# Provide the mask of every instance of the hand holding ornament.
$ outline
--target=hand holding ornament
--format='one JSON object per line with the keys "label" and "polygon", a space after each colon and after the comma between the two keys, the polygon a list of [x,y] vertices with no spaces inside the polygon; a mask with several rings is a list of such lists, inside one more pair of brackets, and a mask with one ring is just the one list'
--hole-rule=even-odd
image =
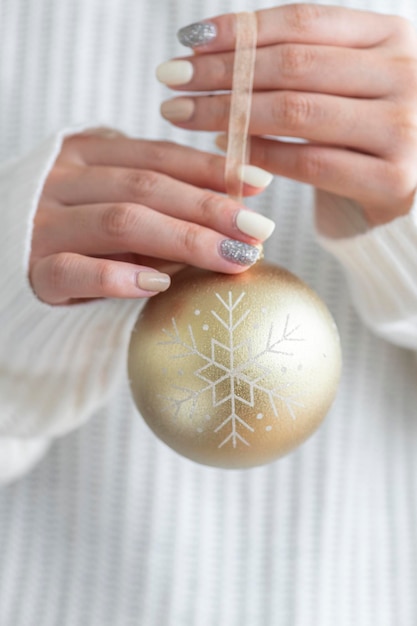
{"label": "hand holding ornament", "polygon": [[[258,45],[250,126],[251,142],[251,163],[279,175],[310,184],[317,188],[351,199],[360,205],[370,226],[385,223],[410,211],[417,186],[417,34],[411,23],[399,17],[330,6],[306,4],[291,4],[257,12],[258,28]],[[160,80],[175,89],[196,92],[214,92],[214,97],[206,95],[184,96],[164,102],[161,113],[176,125],[192,130],[227,131],[230,95],[215,92],[231,89],[235,36],[234,15],[223,15],[182,29],[179,40],[195,49],[194,56],[166,63],[157,69]],[[302,143],[287,142],[282,137],[303,139]],[[225,147],[227,140],[223,135],[218,141],[220,147]]]}
{"label": "hand holding ornament", "polygon": [[[341,354],[337,329],[327,308],[317,295],[296,277],[282,268],[261,263],[250,272],[233,276],[189,268],[177,274],[171,291],[147,303],[138,318],[129,346],[128,369],[132,393],[142,415],[152,430],[170,447],[194,461],[223,468],[246,468],[273,461],[303,442],[317,428],[334,399],[341,370]],[[241,183],[236,173],[247,155],[246,144],[251,101],[257,30],[255,14],[244,13],[234,16],[238,31],[228,132],[230,137],[226,162],[226,190],[236,198],[241,198]]]}
{"label": "hand holding ornament", "polygon": [[[131,139],[119,133],[104,130],[74,135],[67,139],[45,184],[35,218],[30,264],[30,278],[33,289],[40,299],[50,304],[67,304],[85,299],[109,297],[118,298],[139,298],[152,296],[169,288],[171,275],[185,264],[231,274],[242,272],[260,257],[260,245],[272,232],[274,223],[221,194],[225,191],[224,158],[172,143]],[[259,193],[272,177],[268,172],[247,166],[242,171],[245,196]]]}

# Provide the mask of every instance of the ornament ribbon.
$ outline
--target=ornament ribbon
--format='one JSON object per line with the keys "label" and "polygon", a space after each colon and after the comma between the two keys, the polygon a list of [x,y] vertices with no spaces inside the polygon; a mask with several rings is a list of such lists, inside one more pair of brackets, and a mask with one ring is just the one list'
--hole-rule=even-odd
{"label": "ornament ribbon", "polygon": [[231,99],[228,130],[228,141],[225,170],[226,190],[229,196],[240,202],[242,198],[242,189],[243,185],[239,173],[241,166],[248,162],[250,142],[248,138],[248,134],[256,54],[257,38],[257,21],[255,13],[251,12],[236,13],[236,40]]}

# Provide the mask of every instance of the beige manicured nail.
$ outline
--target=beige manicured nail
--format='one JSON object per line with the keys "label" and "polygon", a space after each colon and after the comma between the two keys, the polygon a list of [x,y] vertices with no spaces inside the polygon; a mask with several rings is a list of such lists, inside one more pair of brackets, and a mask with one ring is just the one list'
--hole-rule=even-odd
{"label": "beige manicured nail", "polygon": [[192,79],[194,71],[193,65],[189,61],[181,60],[176,61],[170,61],[160,64],[156,69],[156,76],[159,81],[164,84],[173,86],[186,84]]}
{"label": "beige manicured nail", "polygon": [[271,183],[273,179],[273,175],[269,172],[261,168],[251,165],[244,165],[240,166],[238,175],[242,182],[254,187],[263,188],[267,186]]}
{"label": "beige manicured nail", "polygon": [[87,136],[98,136],[103,138],[112,139],[123,137],[127,137],[127,135],[117,130],[107,127],[95,127],[97,128],[92,128],[85,131],[80,134]]}
{"label": "beige manicured nail", "polygon": [[189,98],[179,98],[162,102],[160,109],[161,115],[170,122],[185,122],[190,120],[193,115],[195,107],[193,99]]}
{"label": "beige manicured nail", "polygon": [[147,291],[156,292],[162,292],[168,289],[170,285],[171,280],[169,275],[158,272],[147,271],[143,271],[138,273],[136,281],[139,288]]}
{"label": "beige manicured nail", "polygon": [[260,240],[264,241],[270,237],[275,228],[275,223],[270,219],[253,211],[246,210],[242,210],[238,212],[236,219],[236,225],[241,232]]}
{"label": "beige manicured nail", "polygon": [[228,141],[227,134],[220,134],[216,136],[215,141],[216,146],[221,150],[225,152],[227,149],[227,145]]}

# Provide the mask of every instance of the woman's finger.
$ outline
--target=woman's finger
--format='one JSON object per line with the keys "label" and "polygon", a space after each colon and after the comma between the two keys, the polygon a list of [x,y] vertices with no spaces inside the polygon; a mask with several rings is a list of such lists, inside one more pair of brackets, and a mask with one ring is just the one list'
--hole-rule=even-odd
{"label": "woman's finger", "polygon": [[130,253],[124,253],[104,255],[102,258],[133,264],[138,266],[142,265],[162,273],[166,273],[171,277],[178,272],[186,267],[185,263],[171,262],[166,260],[129,252]]}
{"label": "woman's finger", "polygon": [[140,235],[141,221],[146,213],[145,205],[162,214],[212,229],[229,237],[242,239],[250,243],[254,240],[263,241],[269,237],[275,226],[271,220],[244,207],[230,198],[174,180],[165,175],[143,170],[128,170],[120,168],[89,167],[87,168],[72,168],[63,172],[55,171],[45,190],[45,195],[53,198],[66,205],[74,205],[79,207],[71,213],[64,208],[48,211],[48,224],[49,234],[45,231],[46,225],[42,221],[42,211],[37,218],[38,224],[43,226],[44,239],[50,238],[59,246],[57,237],[67,235],[72,226],[63,227],[63,221],[73,219],[77,234],[79,230],[90,229],[92,237],[96,227],[100,233],[100,225],[97,220],[108,219],[108,229],[113,227],[116,231],[124,211],[117,213],[117,210],[104,218],[100,215],[101,207],[96,208],[84,205],[104,204],[143,206],[139,209],[132,208],[130,217],[136,216],[133,222],[128,225],[135,237]]}
{"label": "woman's finger", "polygon": [[[409,36],[412,30],[412,24],[401,18],[370,12],[333,6],[294,3],[255,12],[258,20],[258,47],[287,42],[365,48],[377,45],[389,37],[395,31],[400,40]],[[196,24],[192,24],[181,29],[178,34],[180,41],[200,53],[230,50],[234,50],[236,35],[236,19],[234,13],[211,18]]]}
{"label": "woman's finger", "polygon": [[[264,47],[257,50],[253,90],[273,90],[277,89],[334,94],[344,96],[373,98],[386,96],[391,93],[393,86],[397,84],[399,65],[373,49],[362,50],[331,46],[297,44],[289,43]],[[161,64],[157,69],[156,75],[161,82],[178,90],[197,91],[207,91],[230,90],[232,85],[234,54],[230,51],[215,54],[195,55],[186,59],[177,59]]]}
{"label": "woman's finger", "polygon": [[[413,127],[415,120],[415,111],[411,108],[399,109],[397,103],[386,101],[360,100],[322,94],[291,91],[276,91],[253,94],[249,132],[253,135],[272,135],[294,137],[316,142],[343,146],[373,154],[389,156],[407,148],[407,144],[401,142],[406,127]],[[176,98],[170,101],[170,110],[168,115],[162,106],[163,115],[169,118],[175,106],[181,107],[184,99],[194,103],[192,116],[180,123],[177,116],[175,123],[183,128],[210,131],[226,131],[228,127],[230,104],[230,95],[219,95],[214,97],[203,96],[199,97]]]}
{"label": "woman's finger", "polygon": [[78,254],[70,253],[59,253],[41,259],[33,264],[30,275],[32,287],[39,298],[43,301],[50,304],[65,304],[75,300],[97,298],[141,298],[150,297],[169,288],[170,284],[170,278],[168,274],[161,273],[150,268],[106,259],[89,258]]}
{"label": "woman's finger", "polygon": [[[58,165],[93,166],[110,166],[129,169],[144,169],[158,173],[162,173],[173,178],[201,188],[206,188],[225,193],[225,160],[222,156],[205,152],[171,142],[160,141],[137,140],[119,135],[113,136],[101,135],[93,132],[72,136],[65,141],[62,152],[58,160]],[[268,172],[257,171],[249,166],[242,168],[241,175],[244,186],[243,195],[253,195],[265,187],[272,179]],[[84,202],[89,202],[88,198],[84,198]]]}
{"label": "woman's finger", "polygon": [[[132,253],[159,259],[187,264],[225,273],[236,273],[260,259],[260,248],[255,240],[238,240],[231,235],[221,233],[207,227],[162,214],[145,206],[123,203],[116,204],[92,205],[77,207],[65,207],[60,210],[40,210],[38,226],[35,231],[32,247],[34,258],[49,256],[62,250],[69,250],[79,254],[91,256],[105,256],[122,253]],[[248,221],[261,217],[251,211],[245,211]]]}
{"label": "woman's finger", "polygon": [[[364,209],[370,222],[374,224],[387,222],[397,215],[408,212],[411,200],[417,184],[417,174],[412,166],[407,168],[400,164],[392,163],[367,155],[323,145],[301,144],[289,143],[255,137],[251,142],[251,161],[257,165],[269,167],[275,174],[312,185],[317,188],[356,200]],[[225,149],[225,138],[219,138],[218,143],[220,148]]]}

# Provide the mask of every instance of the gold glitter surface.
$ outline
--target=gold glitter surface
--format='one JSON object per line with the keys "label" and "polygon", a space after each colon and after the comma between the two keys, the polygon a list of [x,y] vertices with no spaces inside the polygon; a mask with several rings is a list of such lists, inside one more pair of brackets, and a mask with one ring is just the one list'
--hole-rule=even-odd
{"label": "gold glitter surface", "polygon": [[341,372],[341,356],[338,332],[328,309],[315,292],[286,270],[260,262],[248,271],[234,276],[187,268],[176,275],[169,290],[149,300],[138,319],[131,341],[128,364],[132,392],[139,410],[154,433],[177,452],[200,463],[227,468],[244,468],[267,463],[287,453],[314,432],[327,412],[334,398]]}

